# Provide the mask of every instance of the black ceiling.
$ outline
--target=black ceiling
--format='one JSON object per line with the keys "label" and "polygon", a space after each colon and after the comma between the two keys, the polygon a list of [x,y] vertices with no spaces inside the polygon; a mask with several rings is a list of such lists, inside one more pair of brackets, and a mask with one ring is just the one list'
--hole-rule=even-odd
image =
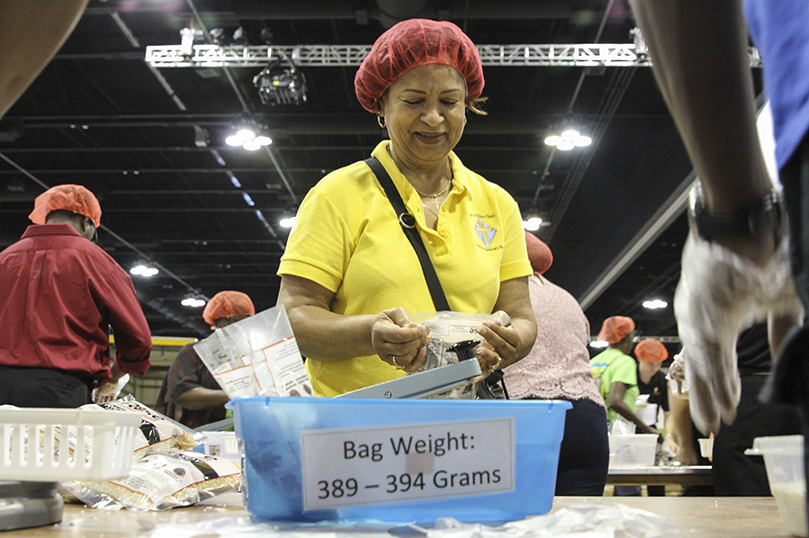
{"label": "black ceiling", "polygon": [[[259,310],[274,306],[279,280],[275,273],[288,231],[277,225],[280,218],[292,215],[304,195],[326,172],[367,157],[382,135],[373,116],[362,110],[353,92],[354,66],[301,67],[308,81],[307,101],[299,105],[263,106],[252,81],[260,68],[151,68],[144,60],[147,45],[180,45],[180,30],[193,24],[208,31],[221,27],[229,37],[240,26],[252,45],[261,45],[262,29],[269,29],[274,45],[368,45],[394,21],[415,16],[455,21],[479,45],[595,43],[632,43],[633,22],[624,1],[469,0],[419,1],[328,0],[295,2],[251,0],[93,0],[62,50],[0,123],[0,249],[16,241],[24,230],[34,197],[47,185],[81,182],[97,194],[103,207],[101,245],[126,269],[143,259],[159,264],[163,272],[150,280],[132,277],[154,335],[203,336],[209,331],[197,310],[179,305],[190,292],[208,297],[225,288],[248,292]],[[472,117],[456,152],[467,166],[506,188],[516,198],[525,216],[540,215],[547,223],[537,233],[554,251],[554,265],[546,275],[581,300],[595,333],[605,317],[616,314],[632,315],[645,335],[676,336],[672,307],[648,312],[639,303],[655,296],[671,303],[686,226],[682,213],[682,193],[691,180],[691,169],[648,66],[484,66],[488,117]],[[542,141],[554,129],[573,121],[593,137],[593,146],[568,152],[554,151]],[[267,151],[250,152],[224,144],[230,130],[246,122],[265,128],[274,141]],[[194,141],[201,128],[208,144]]]}

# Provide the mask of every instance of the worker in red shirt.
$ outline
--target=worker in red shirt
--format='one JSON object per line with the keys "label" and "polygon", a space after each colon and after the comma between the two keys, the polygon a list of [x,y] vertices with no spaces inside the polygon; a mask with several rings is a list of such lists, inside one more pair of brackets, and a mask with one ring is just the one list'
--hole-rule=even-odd
{"label": "worker in red shirt", "polygon": [[[92,241],[100,224],[101,208],[95,196],[87,189],[78,185],[59,185],[36,197],[34,209],[28,217],[36,224],[28,227],[19,241],[0,252],[0,397],[0,404],[10,404],[22,407],[77,407],[91,402],[92,390],[97,387],[96,401],[106,400],[120,378],[126,373],[141,375],[148,370],[152,345],[150,331],[128,274],[106,253]],[[109,357],[109,327],[114,330],[116,354],[114,362]]]}

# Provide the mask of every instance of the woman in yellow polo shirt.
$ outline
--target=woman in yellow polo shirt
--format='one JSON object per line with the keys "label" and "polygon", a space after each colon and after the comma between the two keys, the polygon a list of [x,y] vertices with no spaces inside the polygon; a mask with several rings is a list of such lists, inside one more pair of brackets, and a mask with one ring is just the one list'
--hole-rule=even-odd
{"label": "woman in yellow polo shirt", "polygon": [[[415,222],[452,310],[473,313],[507,312],[511,325],[485,322],[476,354],[484,374],[517,361],[529,352],[536,338],[536,324],[529,299],[528,280],[532,270],[527,257],[521,216],[515,200],[503,189],[466,168],[452,151],[464,132],[467,110],[478,114],[484,82],[480,57],[470,39],[454,23],[415,19],[400,22],[379,37],[355,76],[355,89],[363,108],[376,114],[379,124],[390,136],[372,151],[390,176]],[[301,205],[277,274],[282,277],[278,303],[285,305],[317,396],[332,396],[395,378],[418,369],[425,361],[427,329],[411,322],[408,313],[431,312],[435,310],[417,255],[402,230],[387,195],[367,163],[360,161],[328,174],[308,193]]]}

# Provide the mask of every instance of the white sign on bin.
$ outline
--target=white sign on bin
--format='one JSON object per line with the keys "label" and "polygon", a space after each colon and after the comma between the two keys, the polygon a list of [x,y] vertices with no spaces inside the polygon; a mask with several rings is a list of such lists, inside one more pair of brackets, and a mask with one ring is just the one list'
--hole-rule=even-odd
{"label": "white sign on bin", "polygon": [[304,510],[330,509],[353,506],[514,491],[514,417],[460,422],[433,423],[376,427],[301,431]]}

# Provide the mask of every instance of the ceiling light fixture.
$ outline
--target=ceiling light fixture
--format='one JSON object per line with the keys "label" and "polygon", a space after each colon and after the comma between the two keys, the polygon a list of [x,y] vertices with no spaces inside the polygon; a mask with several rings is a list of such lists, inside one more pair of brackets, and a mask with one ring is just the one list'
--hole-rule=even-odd
{"label": "ceiling light fixture", "polygon": [[146,266],[142,264],[140,264],[130,269],[130,273],[133,275],[149,278],[159,273],[159,270],[153,267]]}
{"label": "ceiling light fixture", "polygon": [[591,145],[592,141],[591,137],[585,136],[575,129],[567,129],[559,135],[552,135],[545,138],[544,143],[547,145],[556,147],[559,151],[569,151],[577,147],[585,147]]}
{"label": "ceiling light fixture", "polygon": [[651,309],[659,309],[666,308],[669,304],[665,301],[657,299],[652,300],[643,301],[642,305],[644,308]]}
{"label": "ceiling light fixture", "polygon": [[609,343],[605,341],[601,340],[594,340],[589,343],[589,347],[596,349],[598,349],[605,348],[609,346]]}
{"label": "ceiling light fixture", "polygon": [[195,308],[200,308],[206,304],[205,300],[193,297],[189,297],[182,300],[181,303],[183,306]]}
{"label": "ceiling light fixture", "polygon": [[263,135],[257,135],[256,131],[251,128],[244,127],[239,129],[236,133],[226,137],[225,141],[227,145],[235,147],[241,146],[244,149],[250,151],[256,151],[262,147],[270,145],[272,141],[270,137]]}
{"label": "ceiling light fixture", "polygon": [[296,217],[288,217],[280,219],[279,224],[282,228],[290,228],[294,227],[296,219]]}
{"label": "ceiling light fixture", "polygon": [[531,231],[538,231],[543,222],[543,219],[539,217],[531,217],[526,220],[522,220],[522,226],[524,230]]}

